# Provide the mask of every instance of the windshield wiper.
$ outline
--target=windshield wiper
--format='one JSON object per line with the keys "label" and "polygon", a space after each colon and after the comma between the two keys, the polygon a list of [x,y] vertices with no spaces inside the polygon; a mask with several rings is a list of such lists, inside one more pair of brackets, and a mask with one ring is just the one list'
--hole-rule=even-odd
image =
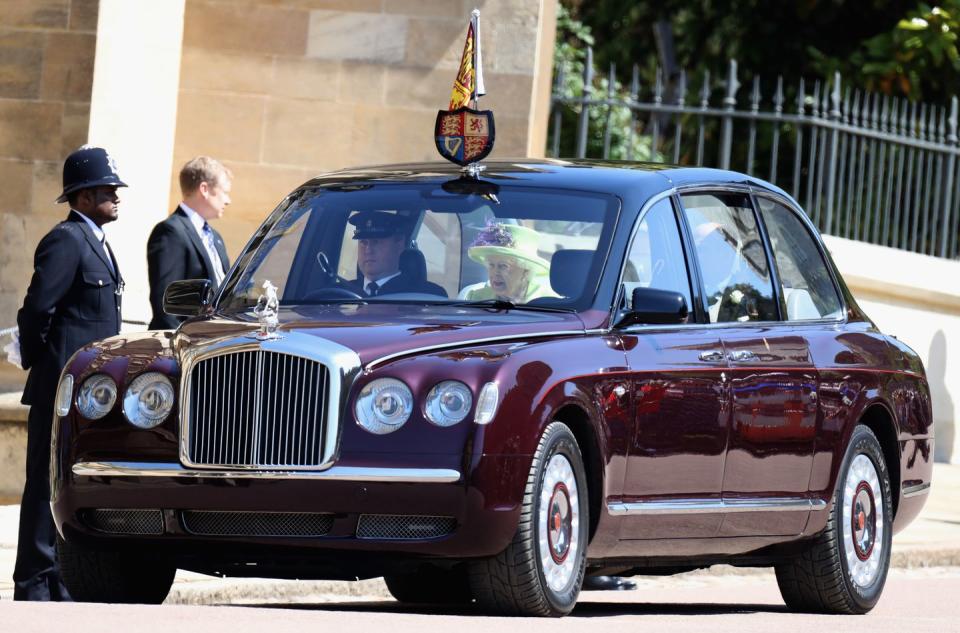
{"label": "windshield wiper", "polygon": [[517,310],[553,312],[571,312],[572,310],[568,308],[564,308],[532,304],[516,304],[508,300],[500,299],[486,299],[488,300],[461,301],[445,304],[460,307],[475,307],[500,311]]}

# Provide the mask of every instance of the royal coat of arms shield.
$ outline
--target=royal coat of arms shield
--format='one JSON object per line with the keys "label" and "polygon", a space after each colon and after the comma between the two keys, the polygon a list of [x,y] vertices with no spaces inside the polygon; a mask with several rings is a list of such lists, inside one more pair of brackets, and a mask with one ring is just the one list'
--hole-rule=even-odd
{"label": "royal coat of arms shield", "polygon": [[436,145],[439,152],[444,158],[462,166],[466,166],[481,160],[487,156],[493,148],[495,135],[494,118],[491,110],[479,111],[466,107],[450,111],[439,110],[436,121],[435,132]]}

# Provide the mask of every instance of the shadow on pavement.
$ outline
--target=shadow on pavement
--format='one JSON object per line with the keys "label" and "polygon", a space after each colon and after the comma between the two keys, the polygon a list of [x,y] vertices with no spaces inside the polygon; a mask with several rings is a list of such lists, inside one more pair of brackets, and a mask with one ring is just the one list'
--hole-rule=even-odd
{"label": "shadow on pavement", "polygon": [[[790,613],[784,605],[764,604],[672,603],[631,602],[580,602],[569,617],[582,617],[586,618],[631,615],[673,615],[686,616],[709,615],[737,615],[755,613]],[[483,612],[471,605],[456,605],[436,604],[412,605],[398,603],[394,601],[381,601],[359,602],[341,602],[281,604],[257,604],[231,605],[253,608],[284,609],[314,611],[336,611],[365,613],[401,613],[405,614],[447,616],[453,615],[472,616],[484,616]]]}

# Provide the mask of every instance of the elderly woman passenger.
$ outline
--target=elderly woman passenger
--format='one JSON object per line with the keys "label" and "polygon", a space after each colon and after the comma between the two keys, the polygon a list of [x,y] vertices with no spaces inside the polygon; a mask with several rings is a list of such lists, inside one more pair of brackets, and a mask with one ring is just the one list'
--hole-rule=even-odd
{"label": "elderly woman passenger", "polygon": [[485,282],[465,287],[458,297],[471,301],[496,299],[509,301],[516,304],[525,303],[537,298],[559,296],[552,290],[549,280],[549,263],[537,254],[539,235],[535,230],[519,225],[492,223],[480,232],[468,250],[468,256],[486,267],[489,279]]}

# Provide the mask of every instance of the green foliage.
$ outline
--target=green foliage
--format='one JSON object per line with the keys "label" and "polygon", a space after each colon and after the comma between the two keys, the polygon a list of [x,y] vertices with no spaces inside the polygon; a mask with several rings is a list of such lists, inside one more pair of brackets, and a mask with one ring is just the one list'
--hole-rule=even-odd
{"label": "green foliage", "polygon": [[626,72],[634,63],[639,64],[645,86],[650,86],[659,57],[653,26],[659,21],[668,22],[673,35],[676,64],[689,70],[708,69],[714,77],[723,77],[728,59],[736,59],[746,75],[760,75],[765,93],[769,95],[778,75],[783,75],[789,104],[800,77],[811,79],[831,77],[834,70],[841,71],[845,85],[944,103],[960,91],[960,61],[956,40],[960,17],[960,0],[942,0],[932,5],[912,0],[656,0],[560,0],[568,9],[571,19],[587,25],[596,42],[594,47],[598,69],[613,63]]}
{"label": "green foliage", "polygon": [[[597,157],[603,155],[605,129],[609,124],[610,136],[609,158],[619,160],[631,159],[639,161],[662,160],[652,154],[650,139],[637,130],[631,135],[631,118],[629,109],[622,107],[590,107],[589,112],[589,122],[587,140],[587,156]],[[584,94],[584,72],[587,48],[594,45],[595,41],[590,28],[572,17],[567,9],[562,4],[558,10],[557,41],[554,52],[554,72],[563,72],[560,94],[580,96]],[[561,148],[558,155],[562,157],[574,156],[576,152],[577,124],[581,107],[577,104],[569,104],[561,107],[562,117]],[[610,83],[606,73],[598,73],[594,64],[594,75],[602,75],[593,84],[593,98],[603,98],[610,94]],[[630,92],[618,81],[614,81],[612,99],[626,99]],[[548,148],[552,148],[554,130],[552,120],[549,131]]]}
{"label": "green foliage", "polygon": [[957,94],[959,87],[960,57],[957,46],[957,35],[960,30],[960,0],[943,0],[937,7],[922,3],[907,12],[890,31],[884,32],[863,41],[849,57],[843,59],[830,57],[811,46],[810,54],[817,68],[824,74],[837,70],[846,76],[859,76],[861,85],[868,89],[885,93],[903,95],[915,100],[925,99],[940,101]]}

